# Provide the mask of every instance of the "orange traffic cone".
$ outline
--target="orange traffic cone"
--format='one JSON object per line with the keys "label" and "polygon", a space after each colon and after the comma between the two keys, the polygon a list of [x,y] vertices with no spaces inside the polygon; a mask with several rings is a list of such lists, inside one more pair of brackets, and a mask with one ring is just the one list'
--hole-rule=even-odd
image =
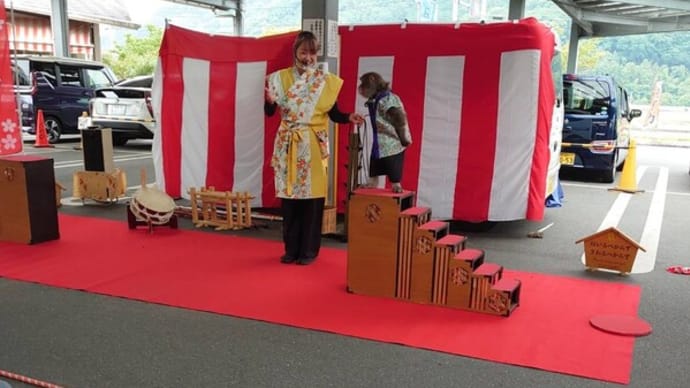
{"label": "orange traffic cone", "polygon": [[636,143],[634,139],[631,139],[629,143],[629,149],[618,186],[614,188],[610,188],[609,190],[620,191],[630,193],[644,192],[644,190],[637,189],[636,168]]}
{"label": "orange traffic cone", "polygon": [[35,142],[34,147],[38,148],[55,147],[49,143],[45,126],[43,113],[40,109],[37,111],[36,126],[36,138]]}

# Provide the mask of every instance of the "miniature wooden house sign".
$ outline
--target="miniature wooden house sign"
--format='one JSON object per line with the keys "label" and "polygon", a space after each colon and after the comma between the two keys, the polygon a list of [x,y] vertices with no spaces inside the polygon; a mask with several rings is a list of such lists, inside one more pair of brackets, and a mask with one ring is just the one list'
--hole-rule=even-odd
{"label": "miniature wooden house sign", "polygon": [[637,253],[638,249],[646,250],[631,238],[619,230],[614,227],[611,227],[576,241],[577,244],[584,241],[585,251],[585,264],[587,269],[606,269],[620,272],[626,274],[631,272]]}

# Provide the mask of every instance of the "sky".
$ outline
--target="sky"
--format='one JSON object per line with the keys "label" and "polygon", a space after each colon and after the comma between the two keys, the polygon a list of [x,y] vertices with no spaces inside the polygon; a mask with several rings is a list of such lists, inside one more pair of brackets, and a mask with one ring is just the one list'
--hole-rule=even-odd
{"label": "sky", "polygon": [[121,0],[127,9],[133,22],[144,25],[147,24],[155,24],[156,13],[163,5],[163,0],[149,0],[145,1],[139,0]]}
{"label": "sky", "polygon": [[101,39],[103,51],[108,51],[114,48],[115,44],[124,42],[126,34],[136,35],[143,34],[147,31],[143,27],[149,24],[164,28],[166,18],[175,25],[203,32],[223,33],[232,34],[233,30],[232,18],[216,17],[211,10],[162,0],[121,0],[129,12],[132,21],[143,26],[139,30],[135,30],[101,24]]}

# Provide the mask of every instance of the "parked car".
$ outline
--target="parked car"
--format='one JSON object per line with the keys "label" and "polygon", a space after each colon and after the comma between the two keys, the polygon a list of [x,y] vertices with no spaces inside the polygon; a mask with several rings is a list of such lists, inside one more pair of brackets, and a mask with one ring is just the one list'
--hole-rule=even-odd
{"label": "parked car", "polygon": [[14,82],[14,91],[18,98],[18,103],[21,114],[22,132],[29,132],[32,128],[34,124],[32,88],[31,76],[27,73],[12,60],[11,71],[12,69],[12,78]]}
{"label": "parked car", "polygon": [[130,139],[144,138],[142,139],[152,139],[155,122],[151,102],[151,91],[153,75],[135,77],[118,82],[113,86],[96,90],[95,97],[90,100],[90,113],[92,124],[112,129],[113,145],[123,145]]}
{"label": "parked car", "polygon": [[[58,141],[62,134],[78,133],[78,118],[83,112],[88,111],[88,103],[97,88],[112,86],[117,79],[112,71],[105,65],[99,62],[67,58],[24,55],[13,56],[13,63],[25,74],[31,74],[31,92],[33,107],[31,114],[31,121],[39,109],[43,111],[44,121],[49,142],[54,143]],[[35,134],[35,123],[26,128],[26,133]]]}
{"label": "parked car", "polygon": [[630,137],[630,122],[641,115],[640,109],[631,109],[627,92],[612,76],[586,76],[567,74],[563,76],[563,88],[565,111],[560,161],[562,169],[587,169],[597,172],[603,182],[610,183],[614,181],[616,170],[621,170],[627,156]]}

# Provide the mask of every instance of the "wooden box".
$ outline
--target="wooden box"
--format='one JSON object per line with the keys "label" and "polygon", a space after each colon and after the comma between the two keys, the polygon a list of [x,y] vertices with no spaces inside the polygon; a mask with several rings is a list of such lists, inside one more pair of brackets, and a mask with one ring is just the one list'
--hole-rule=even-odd
{"label": "wooden box", "polygon": [[352,195],[349,201],[348,220],[348,255],[347,278],[348,291],[355,293],[374,296],[395,297],[399,243],[398,239],[399,221],[401,212],[413,206],[414,196],[413,192],[394,193],[388,190],[370,189],[357,189]]}
{"label": "wooden box", "polygon": [[111,202],[117,201],[119,197],[124,196],[127,187],[125,173],[121,170],[117,168],[112,172],[84,171],[76,171],[73,175],[73,197],[83,199],[90,199],[98,201]]}
{"label": "wooden box", "polygon": [[0,240],[30,244],[59,239],[59,234],[55,187],[53,160],[34,156],[6,156],[0,158]]}
{"label": "wooden box", "polygon": [[103,128],[93,127],[82,131],[81,130],[84,165],[86,171],[95,171],[111,173],[115,170],[113,156],[112,131],[110,128]]}

